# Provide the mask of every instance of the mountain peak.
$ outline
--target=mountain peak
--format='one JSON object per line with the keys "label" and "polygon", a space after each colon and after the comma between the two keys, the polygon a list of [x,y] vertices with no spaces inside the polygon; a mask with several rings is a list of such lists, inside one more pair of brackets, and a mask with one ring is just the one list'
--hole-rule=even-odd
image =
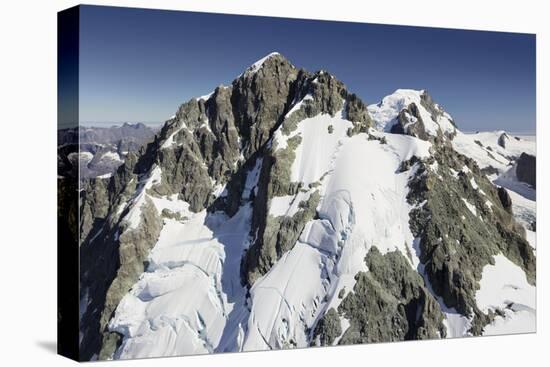
{"label": "mountain peak", "polygon": [[426,90],[404,89],[397,89],[395,92],[385,97],[378,103],[368,107],[369,111],[375,122],[378,130],[389,132],[396,132],[401,130],[398,125],[406,125],[411,128],[419,120],[418,128],[425,132],[407,133],[416,136],[419,134],[426,140],[429,136],[437,136],[439,129],[444,133],[454,134],[455,129],[454,122],[451,116],[442,109],[441,106],[434,102],[432,98]]}
{"label": "mountain peak", "polygon": [[291,64],[290,63],[283,55],[278,52],[272,52],[258,60],[246,69],[245,74],[247,75],[254,74],[260,70],[264,65],[270,61],[279,61]]}
{"label": "mountain peak", "polygon": [[426,90],[422,89],[415,89],[399,88],[389,95],[382,100],[390,100],[406,102],[410,103],[411,102],[418,102],[422,96],[427,94]]}

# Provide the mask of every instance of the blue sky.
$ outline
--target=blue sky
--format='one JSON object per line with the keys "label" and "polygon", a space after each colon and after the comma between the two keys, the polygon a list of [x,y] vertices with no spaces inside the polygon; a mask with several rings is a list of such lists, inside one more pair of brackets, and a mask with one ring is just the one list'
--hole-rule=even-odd
{"label": "blue sky", "polygon": [[323,69],[332,73],[367,103],[374,103],[399,88],[426,89],[454,118],[460,128],[465,131],[504,129],[517,132],[535,132],[535,35],[470,31],[292,19],[106,7],[82,6],[80,22],[80,122],[161,122],[173,115],[180,104],[195,96],[207,94],[219,84],[229,85],[234,78],[256,60],[273,51],[279,51],[295,65],[311,71]]}

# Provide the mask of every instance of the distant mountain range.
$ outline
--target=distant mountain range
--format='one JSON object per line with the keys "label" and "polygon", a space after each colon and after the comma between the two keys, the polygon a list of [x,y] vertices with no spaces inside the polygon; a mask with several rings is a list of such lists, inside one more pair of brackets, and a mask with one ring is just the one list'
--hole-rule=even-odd
{"label": "distant mountain range", "polygon": [[125,123],[120,126],[100,127],[83,127],[58,130],[58,165],[62,166],[61,173],[79,169],[81,178],[87,178],[100,177],[105,178],[110,177],[123,162],[129,152],[136,152],[153,139],[156,129],[141,123],[131,124]]}

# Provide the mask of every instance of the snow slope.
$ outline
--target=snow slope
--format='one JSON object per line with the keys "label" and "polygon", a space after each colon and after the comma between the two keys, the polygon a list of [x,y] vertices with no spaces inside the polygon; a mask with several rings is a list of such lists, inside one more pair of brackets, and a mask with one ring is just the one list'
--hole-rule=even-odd
{"label": "snow slope", "polygon": [[[317,209],[319,218],[308,222],[296,245],[278,261],[268,273],[254,283],[250,293],[252,306],[242,350],[251,350],[308,346],[311,335],[308,334],[318,318],[332,307],[337,307],[342,300],[337,295],[343,288],[345,292],[351,291],[355,283],[354,277],[357,272],[367,270],[363,259],[371,246],[377,246],[383,253],[397,249],[410,259],[412,268],[418,266],[419,261],[413,248],[414,239],[408,224],[410,207],[405,199],[408,192],[407,182],[413,170],[395,174],[401,163],[415,155],[421,159],[429,154],[430,143],[408,136],[371,132],[381,138],[385,138],[387,143],[368,139],[367,134],[360,134],[350,138],[341,133],[340,124],[347,128],[348,123],[340,121],[338,117],[329,121],[327,116],[322,116],[315,121],[319,127],[303,144],[307,147],[296,151],[297,170],[293,165],[294,178],[306,183],[315,181],[326,172],[319,189],[322,197]],[[291,209],[293,202],[286,198],[276,198],[277,213],[285,213],[285,203]],[[313,122],[304,120],[297,129],[301,132],[310,129]],[[304,156],[312,157],[314,170],[306,168]],[[334,133],[329,135],[325,127],[331,121],[334,126]],[[316,155],[323,157],[324,166],[316,164]],[[346,320],[341,320],[342,325],[347,326]]]}
{"label": "snow slope", "polygon": [[129,210],[123,220],[129,224],[128,230],[137,228],[141,220],[142,208],[150,198],[147,192],[153,185],[161,182],[161,171],[159,167],[155,166],[148,175],[141,179],[136,190],[134,197],[131,198],[128,205]]}
{"label": "snow slope", "polygon": [[[493,181],[494,183],[507,189],[508,192],[512,200],[513,210],[517,218],[520,222],[527,223],[536,219],[536,190],[531,187],[527,184],[516,180],[507,175],[502,175]],[[511,167],[510,171],[515,172],[515,167]]]}
{"label": "snow slope", "polygon": [[[341,110],[334,119],[328,114],[323,114],[301,121],[297,130],[289,136],[300,135],[302,139],[301,143],[295,151],[296,157],[292,165],[291,174],[291,180],[294,182],[303,182],[305,186],[317,181],[327,172],[333,155],[338,147],[339,143],[346,135],[347,130],[353,126],[351,122],[344,119]],[[333,127],[333,133],[328,133],[329,125]]]}
{"label": "snow slope", "polygon": [[478,166],[482,169],[487,169],[492,168],[498,172],[501,173],[507,170],[511,161],[497,152],[489,150],[485,147],[482,147],[474,141],[477,140],[471,135],[465,134],[459,131],[458,130],[456,135],[452,140],[453,148],[458,152],[475,160]]}
{"label": "snow slope", "polygon": [[480,309],[485,312],[498,309],[504,311],[504,316],[496,316],[494,322],[486,327],[484,335],[491,335],[509,333],[517,333],[532,332],[536,331],[536,288],[528,283],[525,274],[522,269],[502,255],[498,255],[494,257],[495,265],[486,265],[483,270],[480,288],[476,293],[476,301]]}
{"label": "snow slope", "polygon": [[[523,152],[532,155],[536,155],[536,142],[533,136],[517,136],[506,132],[502,130],[498,131],[482,132],[467,134],[471,138],[480,142],[485,147],[490,147],[493,152],[496,152],[504,157],[507,157],[513,159],[519,157]],[[499,144],[499,140],[504,143],[504,148]]]}
{"label": "snow slope", "polygon": [[147,270],[120,303],[109,325],[110,330],[116,331],[123,335],[123,343],[114,356],[118,359],[210,353],[218,348],[222,351],[239,349],[235,344],[237,338],[233,333],[248,313],[244,304],[246,290],[241,286],[239,269],[241,256],[248,243],[248,236],[252,211],[249,204],[242,207],[231,219],[220,213],[208,214],[204,211],[195,214],[187,210],[188,204],[174,197],[166,198],[152,198],[157,209],[167,208],[185,215],[185,220],[166,219],[158,241],[149,255]]}

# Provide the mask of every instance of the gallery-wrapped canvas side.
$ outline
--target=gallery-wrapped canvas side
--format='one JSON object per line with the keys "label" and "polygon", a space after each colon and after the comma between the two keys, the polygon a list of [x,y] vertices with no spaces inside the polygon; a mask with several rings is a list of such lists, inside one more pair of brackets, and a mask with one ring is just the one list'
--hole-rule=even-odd
{"label": "gallery-wrapped canvas side", "polygon": [[74,7],[58,13],[58,128],[57,163],[58,167],[57,184],[57,228],[58,234],[57,263],[58,278],[57,287],[57,305],[58,339],[57,350],[59,354],[72,359],[79,360],[79,272],[78,197],[79,193],[78,186],[79,181],[78,156],[79,147],[78,134],[78,88],[79,66],[78,60],[79,54],[79,7]]}

